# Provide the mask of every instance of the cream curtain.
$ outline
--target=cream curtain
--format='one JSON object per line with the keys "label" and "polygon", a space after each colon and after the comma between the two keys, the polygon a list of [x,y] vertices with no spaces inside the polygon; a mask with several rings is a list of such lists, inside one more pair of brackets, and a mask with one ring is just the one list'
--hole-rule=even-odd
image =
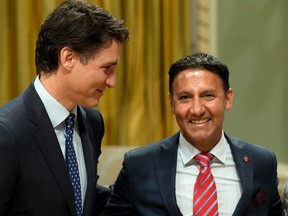
{"label": "cream curtain", "polygon": [[[179,129],[171,113],[168,97],[168,70],[172,62],[191,52],[191,0],[183,0],[179,1],[171,0],[90,0],[90,2],[106,8],[116,17],[124,20],[130,31],[130,38],[128,43],[123,46],[120,63],[117,69],[117,86],[113,89],[107,89],[100,101],[99,107],[105,120],[106,131],[103,143],[105,145],[119,145],[140,146],[161,139],[172,134]],[[36,37],[40,24],[52,9],[63,1],[57,0],[29,0],[25,1],[19,0],[1,0],[0,13],[0,23],[1,27],[0,38],[1,47],[0,54],[0,106],[23,91],[35,76],[34,55]]]}

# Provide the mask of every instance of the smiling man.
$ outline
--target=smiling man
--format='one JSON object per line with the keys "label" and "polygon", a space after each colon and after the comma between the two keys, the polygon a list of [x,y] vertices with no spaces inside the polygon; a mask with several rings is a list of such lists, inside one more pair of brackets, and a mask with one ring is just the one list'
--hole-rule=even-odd
{"label": "smiling man", "polygon": [[172,111],[180,128],[179,132],[172,136],[150,145],[129,151],[125,156],[122,169],[113,187],[112,193],[102,216],[125,215],[166,216],[217,215],[226,216],[261,215],[282,216],[282,206],[278,192],[277,163],[274,153],[261,147],[228,135],[223,131],[224,113],[232,108],[233,92],[229,84],[229,74],[228,67],[212,56],[204,53],[196,53],[179,60],[172,65],[169,71],[169,94]]}
{"label": "smiling man", "polygon": [[96,108],[105,89],[114,87],[116,83],[116,66],[119,60],[121,44],[127,40],[129,33],[123,21],[115,18],[106,10],[90,3],[74,0],[68,0],[59,5],[46,19],[41,26],[36,45],[36,64],[37,76],[25,92],[0,108],[0,216],[30,215],[45,216],[85,216],[98,215],[107,200],[110,190],[97,184],[97,165],[99,156],[101,152],[101,141],[104,134],[104,125],[101,113]]}

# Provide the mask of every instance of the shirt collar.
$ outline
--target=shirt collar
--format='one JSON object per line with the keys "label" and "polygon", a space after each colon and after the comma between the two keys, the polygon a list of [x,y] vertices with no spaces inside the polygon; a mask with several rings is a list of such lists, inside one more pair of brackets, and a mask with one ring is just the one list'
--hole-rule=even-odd
{"label": "shirt collar", "polygon": [[[60,124],[66,119],[70,112],[61,104],[45,89],[40,80],[38,75],[35,80],[34,82],[34,86],[37,92],[43,103],[47,113],[51,121],[53,128],[55,128]],[[77,111],[76,113],[77,107],[75,107],[72,111],[75,115],[77,118]]]}
{"label": "shirt collar", "polygon": [[[183,137],[182,133],[180,133],[179,144],[178,151],[180,155],[182,162],[184,166],[188,166],[195,163],[193,159],[195,155],[196,155],[201,152],[192,145]],[[219,141],[210,152],[212,154],[215,156],[213,160],[213,162],[225,164],[226,160],[227,148],[225,147],[229,144],[228,143],[224,135],[224,133],[222,130],[222,135],[220,140]]]}

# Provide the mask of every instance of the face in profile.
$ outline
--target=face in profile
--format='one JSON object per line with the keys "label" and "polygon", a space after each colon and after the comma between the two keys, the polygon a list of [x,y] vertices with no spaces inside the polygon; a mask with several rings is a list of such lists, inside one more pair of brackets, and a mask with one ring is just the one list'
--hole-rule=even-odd
{"label": "face in profile", "polygon": [[175,116],[177,122],[185,139],[199,150],[202,151],[210,151],[217,143],[221,139],[225,110],[231,110],[233,98],[233,92],[231,88],[226,92],[224,91],[223,82],[219,76],[205,69],[188,69],[179,73],[174,79],[172,87],[172,95],[170,95],[171,108],[172,112]]}
{"label": "face in profile", "polygon": [[73,66],[68,77],[66,81],[69,86],[69,91],[70,93],[69,98],[74,104],[78,104],[85,107],[94,107],[98,105],[100,97],[103,95],[104,91],[107,87],[110,88],[116,86],[116,65],[118,64],[120,51],[120,43],[114,41],[108,46],[106,46],[99,51],[92,57],[87,60],[87,62],[83,63],[80,58],[76,56],[73,60]]}

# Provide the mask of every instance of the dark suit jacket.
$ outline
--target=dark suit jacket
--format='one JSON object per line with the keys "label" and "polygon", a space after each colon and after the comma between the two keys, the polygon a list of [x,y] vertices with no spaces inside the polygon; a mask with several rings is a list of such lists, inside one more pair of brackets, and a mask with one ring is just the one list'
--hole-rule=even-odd
{"label": "dark suit jacket", "polygon": [[[65,216],[76,215],[75,208],[73,190],[69,178],[63,155],[49,117],[40,98],[36,92],[33,83],[24,93],[0,108],[0,216],[18,215],[53,216]],[[89,109],[78,107],[78,113],[77,117],[83,148],[87,173],[87,189],[83,211],[85,216],[99,213],[101,205],[105,205],[109,190],[103,187],[96,186],[97,180],[97,166],[101,142],[104,132],[104,126],[101,114],[95,109]]]}
{"label": "dark suit jacket", "polygon": [[[175,185],[177,150],[179,137],[179,132],[173,136],[151,145],[132,150],[125,154],[125,158],[123,163],[123,167],[113,187],[112,193],[107,205],[101,215],[106,216],[123,215],[128,216],[182,216],[179,210],[176,202]],[[254,215],[261,216],[270,215],[276,216],[282,214],[282,208],[280,198],[278,193],[277,164],[275,156],[272,152],[233,137],[226,135],[232,151],[233,156],[243,189],[242,196],[234,212],[233,216]]]}

